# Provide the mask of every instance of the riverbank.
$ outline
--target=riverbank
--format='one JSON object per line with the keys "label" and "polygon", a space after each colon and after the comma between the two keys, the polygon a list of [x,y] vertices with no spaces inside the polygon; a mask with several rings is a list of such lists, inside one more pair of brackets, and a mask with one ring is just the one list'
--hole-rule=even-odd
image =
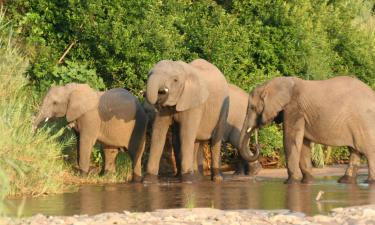
{"label": "riverbank", "polygon": [[57,225],[87,225],[120,224],[151,224],[155,225],[160,224],[261,224],[259,225],[268,224],[332,224],[371,224],[375,223],[375,205],[368,205],[333,209],[329,215],[324,215],[306,216],[302,213],[294,212],[287,210],[274,210],[270,211],[260,210],[222,210],[210,208],[176,209],[157,210],[152,212],[138,213],[132,213],[125,211],[122,213],[105,213],[92,216],[83,215],[66,217],[60,216],[45,216],[40,214],[27,218],[0,218],[0,224],[18,225],[25,224],[35,224],[42,225],[46,224]]}

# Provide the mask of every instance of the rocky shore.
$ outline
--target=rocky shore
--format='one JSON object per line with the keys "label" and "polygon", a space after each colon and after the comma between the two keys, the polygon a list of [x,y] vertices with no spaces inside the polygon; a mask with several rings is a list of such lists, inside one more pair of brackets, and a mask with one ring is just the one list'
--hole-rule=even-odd
{"label": "rocky shore", "polygon": [[176,209],[172,209],[158,210],[153,212],[133,213],[125,211],[122,213],[105,213],[92,216],[83,215],[69,216],[45,216],[40,214],[27,218],[10,218],[8,217],[0,218],[0,224],[19,225],[23,224],[34,225],[43,225],[47,224],[56,225],[100,225],[123,224],[150,224],[154,225],[163,224],[219,224],[258,224],[262,225],[277,224],[325,224],[329,225],[336,224],[375,224],[375,205],[368,205],[364,206],[360,206],[344,208],[336,208],[328,215],[323,215],[307,216],[302,213],[298,213],[287,210],[277,210],[273,211],[257,210],[229,210],[229,211],[210,208]]}

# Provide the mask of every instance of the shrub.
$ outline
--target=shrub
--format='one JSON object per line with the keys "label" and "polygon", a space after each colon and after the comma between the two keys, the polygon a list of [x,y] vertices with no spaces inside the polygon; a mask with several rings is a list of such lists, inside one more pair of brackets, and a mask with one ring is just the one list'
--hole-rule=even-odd
{"label": "shrub", "polygon": [[62,191],[63,187],[64,164],[61,158],[61,150],[66,143],[59,143],[56,139],[61,133],[61,131],[51,136],[50,129],[44,129],[34,135],[31,131],[31,126],[33,103],[32,96],[29,94],[31,90],[27,88],[28,82],[24,75],[26,69],[28,64],[27,60],[22,54],[12,37],[12,30],[4,17],[3,10],[0,14],[0,179],[3,181],[0,183],[1,197],[6,195],[25,194],[37,195],[43,193]]}

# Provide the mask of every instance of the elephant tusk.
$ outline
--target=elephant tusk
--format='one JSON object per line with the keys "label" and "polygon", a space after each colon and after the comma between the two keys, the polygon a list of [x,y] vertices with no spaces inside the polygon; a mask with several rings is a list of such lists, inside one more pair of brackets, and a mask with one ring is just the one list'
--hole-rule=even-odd
{"label": "elephant tusk", "polygon": [[49,118],[50,117],[47,117],[44,122],[48,122]]}
{"label": "elephant tusk", "polygon": [[164,88],[165,93],[168,93],[169,91],[169,89],[168,88]]}
{"label": "elephant tusk", "polygon": [[247,129],[247,133],[250,133],[252,129],[251,127]]}

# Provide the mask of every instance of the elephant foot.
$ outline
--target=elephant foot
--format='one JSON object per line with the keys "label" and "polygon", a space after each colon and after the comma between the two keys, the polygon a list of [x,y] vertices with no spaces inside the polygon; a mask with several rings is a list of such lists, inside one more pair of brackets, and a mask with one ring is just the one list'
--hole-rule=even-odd
{"label": "elephant foot", "polygon": [[218,182],[218,183],[223,181],[223,176],[220,174],[216,174],[218,175],[214,175],[212,178],[212,179],[214,182]]}
{"label": "elephant foot", "polygon": [[220,182],[223,181],[223,176],[221,174],[220,169],[214,168],[213,170],[212,168],[211,175],[212,173],[211,177],[212,181],[216,182]]}
{"label": "elephant foot", "polygon": [[249,163],[249,170],[246,174],[246,175],[253,176],[257,175],[262,169],[262,167],[260,163],[258,162],[260,161],[255,161],[257,162]]}
{"label": "elephant foot", "polygon": [[314,179],[312,175],[310,174],[306,174],[304,175],[303,176],[303,177],[301,181],[302,183],[306,184],[310,184],[314,182]]}
{"label": "elephant foot", "polygon": [[150,174],[146,174],[143,179],[142,182],[145,184],[155,184],[159,183],[158,176],[156,175]]}
{"label": "elephant foot", "polygon": [[195,173],[184,173],[186,174],[182,174],[181,177],[181,182],[184,183],[192,183],[196,181],[197,181],[197,177],[193,174]]}
{"label": "elephant foot", "polygon": [[354,184],[358,182],[357,181],[356,177],[352,176],[345,175],[341,177],[338,181],[338,183]]}
{"label": "elephant foot", "polygon": [[142,181],[142,176],[135,174],[133,174],[132,181],[132,182],[137,183],[143,182]]}
{"label": "elephant foot", "polygon": [[85,171],[80,170],[79,172],[79,176],[83,178],[89,177],[88,176],[89,173]]}
{"label": "elephant foot", "polygon": [[284,181],[284,184],[294,184],[299,183],[299,180],[295,178],[289,177],[288,179]]}

